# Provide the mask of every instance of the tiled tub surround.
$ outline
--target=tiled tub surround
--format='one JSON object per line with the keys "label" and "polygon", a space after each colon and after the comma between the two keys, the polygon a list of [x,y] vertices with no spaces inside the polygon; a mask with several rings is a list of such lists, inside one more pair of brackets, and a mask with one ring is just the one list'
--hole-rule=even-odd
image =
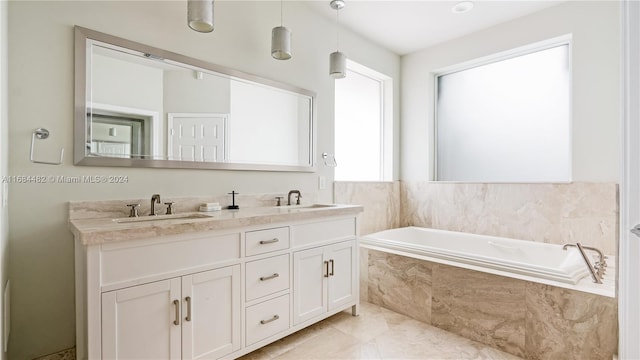
{"label": "tiled tub surround", "polygon": [[401,226],[411,225],[439,229],[558,244],[579,242],[585,245],[597,247],[606,254],[616,254],[618,226],[618,192],[616,183],[518,184],[491,184],[428,182],[413,182],[401,181]]}
{"label": "tiled tub surround", "polygon": [[[614,298],[489,274],[363,248],[361,252],[361,290],[363,299],[439,327],[529,359],[610,359],[617,347],[617,304]],[[396,183],[400,190],[399,201],[400,216],[399,225],[387,219],[395,219],[388,206],[369,207],[363,220],[362,235],[386,229],[409,225],[558,244],[579,242],[600,248],[607,254],[616,254],[618,218],[618,186],[613,183],[517,184],[479,184],[418,181],[400,181],[387,186],[374,183],[336,183],[334,198],[343,203],[365,203],[369,199],[387,199],[386,204],[395,204]],[[365,221],[372,222],[367,228]]]}
{"label": "tiled tub surround", "polygon": [[368,250],[368,301],[454,333],[527,359],[611,359],[617,348],[617,307],[615,298],[597,295],[440,264],[374,250]]}
{"label": "tiled tub surround", "polygon": [[[561,245],[550,244],[491,236],[417,227],[403,227],[366,235],[361,238],[361,246],[368,249],[377,250],[424,260],[497,275],[611,297],[615,297],[616,259],[611,255],[607,261],[608,264],[600,285],[595,283],[577,247],[564,250]],[[587,250],[586,254],[591,260],[591,264],[596,264],[600,257],[595,253]]]}

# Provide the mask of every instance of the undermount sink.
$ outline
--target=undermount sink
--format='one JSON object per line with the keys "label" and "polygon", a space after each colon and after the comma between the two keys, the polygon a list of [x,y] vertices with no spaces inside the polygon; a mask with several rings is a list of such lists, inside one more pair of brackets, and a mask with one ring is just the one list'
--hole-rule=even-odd
{"label": "undermount sink", "polygon": [[120,223],[134,223],[138,222],[161,221],[170,220],[187,219],[191,219],[210,218],[211,215],[195,213],[186,213],[182,214],[163,215],[151,216],[143,216],[137,217],[121,218],[113,219],[113,222]]}
{"label": "undermount sink", "polygon": [[278,207],[279,210],[292,212],[290,211],[298,211],[315,209],[330,208],[338,206],[334,204],[310,204],[308,205],[286,205]]}
{"label": "undermount sink", "polygon": [[312,204],[310,205],[296,205],[292,206],[292,208],[296,208],[303,209],[307,208],[309,209],[320,208],[324,208],[335,207],[338,205],[332,204]]}

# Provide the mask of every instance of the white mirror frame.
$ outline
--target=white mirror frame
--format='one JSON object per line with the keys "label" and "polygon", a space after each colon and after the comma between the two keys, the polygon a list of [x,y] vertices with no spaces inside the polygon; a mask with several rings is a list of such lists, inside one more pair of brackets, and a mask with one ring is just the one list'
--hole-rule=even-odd
{"label": "white mirror frame", "polygon": [[[314,92],[283,83],[249,74],[189,57],[81,27],[75,25],[75,88],[74,101],[75,105],[74,114],[74,164],[84,166],[107,166],[153,168],[178,168],[232,170],[281,171],[298,172],[315,172],[316,136],[316,96]],[[135,159],[111,157],[95,157],[86,155],[86,137],[88,132],[87,115],[87,93],[86,84],[87,78],[86,71],[87,61],[86,56],[88,40],[94,40],[155,55],[172,61],[261,84],[311,97],[311,112],[309,142],[309,165],[289,165],[212,162],[169,160]]]}

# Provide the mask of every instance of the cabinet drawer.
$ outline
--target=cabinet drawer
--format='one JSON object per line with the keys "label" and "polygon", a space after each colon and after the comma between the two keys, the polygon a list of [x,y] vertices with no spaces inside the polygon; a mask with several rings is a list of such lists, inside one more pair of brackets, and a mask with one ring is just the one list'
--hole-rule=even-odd
{"label": "cabinet drawer", "polygon": [[246,241],[245,239],[246,248],[245,252],[247,256],[251,256],[270,252],[289,248],[290,241],[289,236],[289,227],[282,227],[278,228],[246,232]]}
{"label": "cabinet drawer", "polygon": [[289,294],[287,294],[276,298],[247,308],[246,311],[246,338],[247,346],[276,334],[289,328],[289,315],[290,311],[289,306]]}
{"label": "cabinet drawer", "polygon": [[101,246],[100,260],[101,264],[100,275],[101,286],[107,286],[133,280],[140,280],[145,278],[198,267],[240,258],[240,232],[224,235],[207,235],[191,238],[185,238],[150,240],[140,241],[134,244],[125,242],[114,244],[106,244]]}
{"label": "cabinet drawer", "polygon": [[247,302],[269,294],[288,289],[290,277],[289,254],[285,254],[278,256],[246,263],[246,286]]}
{"label": "cabinet drawer", "polygon": [[348,218],[344,219],[334,220],[312,223],[293,226],[292,230],[293,242],[293,247],[298,247],[311,244],[352,239],[356,236],[356,218]]}

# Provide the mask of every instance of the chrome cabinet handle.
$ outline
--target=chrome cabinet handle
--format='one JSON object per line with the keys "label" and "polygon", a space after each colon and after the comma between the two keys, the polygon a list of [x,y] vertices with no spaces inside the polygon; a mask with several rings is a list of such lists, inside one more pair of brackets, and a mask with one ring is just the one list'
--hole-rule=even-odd
{"label": "chrome cabinet handle", "polygon": [[275,273],[272,275],[258,278],[261,280],[259,281],[264,281],[272,279],[279,277],[279,274],[277,273]]}
{"label": "chrome cabinet handle", "polygon": [[640,237],[640,224],[636,225],[634,228],[633,227],[630,231],[637,236]]}
{"label": "chrome cabinet handle", "polygon": [[267,240],[262,240],[258,243],[262,245],[266,244],[269,244],[279,242],[279,239],[277,238],[273,238],[275,239]]}
{"label": "chrome cabinet handle", "polygon": [[325,270],[324,277],[327,278],[329,277],[329,261],[324,261]]}
{"label": "chrome cabinet handle", "polygon": [[331,266],[331,270],[329,274],[329,276],[334,276],[334,260],[332,259],[329,260]]}
{"label": "chrome cabinet handle", "polygon": [[261,320],[260,323],[264,325],[265,324],[272,322],[279,319],[279,315],[275,315],[271,318],[266,320]]}
{"label": "chrome cabinet handle", "polygon": [[185,319],[187,321],[191,321],[191,297],[187,296],[185,299],[185,301],[187,304],[187,315]]}
{"label": "chrome cabinet handle", "polygon": [[180,325],[180,321],[179,306],[180,303],[179,300],[174,300],[173,302],[175,309],[175,319],[173,323],[175,325]]}

